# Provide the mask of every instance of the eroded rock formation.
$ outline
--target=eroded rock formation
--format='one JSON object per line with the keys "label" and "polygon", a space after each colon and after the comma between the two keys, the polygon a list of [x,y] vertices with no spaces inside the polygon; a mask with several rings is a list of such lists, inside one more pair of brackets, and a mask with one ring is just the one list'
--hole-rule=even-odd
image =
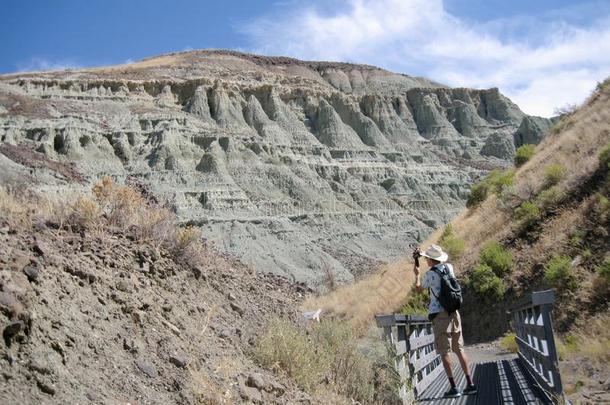
{"label": "eroded rock formation", "polygon": [[198,225],[219,248],[255,265],[259,271],[279,273],[314,284],[322,284],[330,269],[338,280],[349,281],[378,262],[403,254],[406,244],[419,240],[462,208],[471,181],[491,168],[509,165],[516,145],[538,141],[548,129],[548,119],[527,116],[497,90],[451,89],[429,80],[391,73],[371,66],[264,57],[224,51],[197,51],[157,57],[126,66],[43,73],[0,76],[0,142],[29,146],[55,160],[72,163],[93,181],[106,173],[120,180],[134,179],[146,186],[159,198],[172,206],[184,222]]}

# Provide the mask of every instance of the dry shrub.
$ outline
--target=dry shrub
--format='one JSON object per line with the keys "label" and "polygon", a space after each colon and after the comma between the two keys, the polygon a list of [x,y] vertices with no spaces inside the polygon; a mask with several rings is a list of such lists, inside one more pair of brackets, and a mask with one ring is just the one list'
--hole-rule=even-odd
{"label": "dry shrub", "polygon": [[14,225],[23,225],[30,223],[29,212],[29,205],[23,204],[23,199],[10,190],[0,186],[0,219],[4,220]]}
{"label": "dry shrub", "polygon": [[351,398],[362,403],[373,403],[375,375],[373,363],[360,352],[355,335],[350,325],[344,322],[326,321],[314,324],[309,332],[285,319],[273,319],[268,325],[256,348],[255,357],[262,366],[284,374],[293,379],[302,389],[314,393],[326,390],[331,390],[343,396]]}
{"label": "dry shrub", "polygon": [[176,216],[166,208],[149,205],[139,192],[127,186],[115,184],[111,178],[106,176],[92,187],[91,195],[62,196],[57,199],[34,192],[28,189],[17,190],[0,187],[0,218],[12,226],[27,227],[31,228],[35,222],[54,222],[59,229],[66,225],[77,231],[85,231],[94,236],[102,238],[111,232],[124,231],[139,240],[148,242],[158,248],[163,247],[174,255],[174,259],[193,268],[199,267],[203,264],[206,253],[203,246],[198,242],[202,240],[200,231],[194,227],[179,228],[176,223]]}
{"label": "dry shrub", "polygon": [[87,197],[82,196],[78,198],[70,205],[67,217],[67,224],[75,228],[81,228],[90,229],[100,223],[101,209],[97,202]]}
{"label": "dry shrub", "polygon": [[112,225],[125,228],[131,225],[139,223],[143,213],[147,209],[147,205],[141,194],[132,188],[115,184],[110,177],[105,176],[101,181],[94,185],[92,192],[100,206],[102,212],[106,217],[109,224]]}
{"label": "dry shrub", "polygon": [[573,358],[583,358],[589,362],[600,365],[605,365],[610,364],[610,328],[607,327],[610,322],[610,316],[607,312],[599,315],[592,319],[588,319],[586,323],[586,327],[581,327],[572,331],[572,333],[564,336],[558,343],[558,349],[561,359],[566,360]]}

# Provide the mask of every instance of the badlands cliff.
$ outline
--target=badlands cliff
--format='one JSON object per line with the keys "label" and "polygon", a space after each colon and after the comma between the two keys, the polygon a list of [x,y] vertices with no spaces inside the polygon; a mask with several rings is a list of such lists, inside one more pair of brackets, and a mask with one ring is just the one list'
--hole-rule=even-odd
{"label": "badlands cliff", "polygon": [[[548,130],[549,120],[528,116],[496,89],[482,90],[450,88],[426,79],[397,74],[370,66],[340,63],[308,62],[285,58],[257,56],[228,51],[194,51],[151,58],[133,64],[103,68],[0,75],[0,141],[41,152],[49,159],[73,164],[90,182],[108,174],[120,181],[138,184],[174,209],[183,223],[197,226],[221,250],[235,255],[263,272],[272,272],[321,286],[332,271],[338,281],[350,281],[378,263],[401,255],[408,244],[422,240],[430,231],[453,216],[463,207],[471,182],[492,168],[510,166],[515,148],[524,143],[538,143]],[[47,190],[65,193],[78,187],[59,174],[44,173],[0,154],[0,182],[38,181]]]}

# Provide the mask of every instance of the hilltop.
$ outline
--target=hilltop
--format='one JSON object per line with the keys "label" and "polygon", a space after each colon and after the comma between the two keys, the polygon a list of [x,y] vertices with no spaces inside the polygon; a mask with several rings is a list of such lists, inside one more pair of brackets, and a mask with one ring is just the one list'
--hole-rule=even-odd
{"label": "hilltop", "polygon": [[269,272],[322,289],[338,283],[354,281],[381,264],[401,256],[405,244],[420,241],[463,209],[470,184],[493,169],[510,166],[516,148],[525,143],[538,143],[547,133],[552,121],[527,115],[496,89],[450,88],[428,79],[395,73],[371,66],[344,63],[303,61],[220,50],[205,50],[162,55],[126,65],[0,76],[0,142],[21,148],[23,156],[34,150],[52,161],[70,165],[85,179],[82,184],[60,174],[49,176],[12,152],[0,154],[1,175],[7,182],[38,181],[44,189],[60,193],[83,191],[107,174],[120,183],[135,182],[174,211],[182,224],[199,227],[207,239],[221,251],[235,256],[263,272]]}

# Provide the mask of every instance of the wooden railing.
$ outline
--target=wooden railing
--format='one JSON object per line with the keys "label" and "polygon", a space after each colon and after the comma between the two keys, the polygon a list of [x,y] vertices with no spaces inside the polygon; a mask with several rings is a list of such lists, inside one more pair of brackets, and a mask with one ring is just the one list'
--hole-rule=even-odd
{"label": "wooden railing", "polygon": [[410,403],[420,395],[438,376],[443,370],[440,358],[436,353],[433,343],[434,339],[431,322],[425,316],[393,314],[395,315],[376,315],[376,322],[378,327],[383,328],[385,338],[392,346],[395,356],[395,366],[400,378],[399,395],[404,402]]}
{"label": "wooden railing", "polygon": [[552,290],[535,292],[515,304],[511,310],[513,326],[519,350],[519,356],[524,367],[528,370],[539,386],[554,402],[560,401],[563,396],[563,391],[558,364],[558,358],[554,338],[551,313],[554,300],[554,294]]}

